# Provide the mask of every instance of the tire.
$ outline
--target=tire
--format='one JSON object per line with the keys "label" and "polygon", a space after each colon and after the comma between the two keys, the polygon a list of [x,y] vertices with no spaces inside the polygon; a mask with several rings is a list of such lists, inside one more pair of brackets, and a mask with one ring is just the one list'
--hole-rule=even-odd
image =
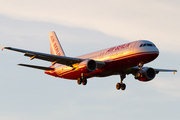
{"label": "tire", "polygon": [[81,78],[80,80],[79,78],[77,81],[77,85],[78,83],[80,85],[82,82]]}
{"label": "tire", "polygon": [[87,79],[84,79],[82,82],[83,85],[86,85],[87,83]]}
{"label": "tire", "polygon": [[119,83],[116,84],[116,89],[119,90],[120,90],[121,86],[121,84]]}
{"label": "tire", "polygon": [[121,86],[121,90],[125,90],[126,88],[126,84],[122,83]]}

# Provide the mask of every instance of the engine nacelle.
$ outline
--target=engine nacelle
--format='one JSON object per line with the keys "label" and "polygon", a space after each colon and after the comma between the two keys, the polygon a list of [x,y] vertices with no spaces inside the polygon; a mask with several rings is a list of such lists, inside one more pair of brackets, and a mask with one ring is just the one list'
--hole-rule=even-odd
{"label": "engine nacelle", "polygon": [[145,67],[144,68],[143,67],[141,71],[140,69],[135,75],[135,79],[139,79],[137,80],[142,81],[144,82],[149,81],[155,78],[156,74],[155,70],[153,68]]}
{"label": "engine nacelle", "polygon": [[96,70],[97,66],[96,62],[93,60],[86,60],[80,63],[79,64],[76,69],[77,70],[80,72],[85,73],[87,73],[92,72]]}

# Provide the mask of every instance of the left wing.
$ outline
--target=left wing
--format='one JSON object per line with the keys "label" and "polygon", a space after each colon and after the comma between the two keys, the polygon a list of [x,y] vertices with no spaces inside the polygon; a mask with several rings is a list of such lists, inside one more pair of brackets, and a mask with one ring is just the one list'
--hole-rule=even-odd
{"label": "left wing", "polygon": [[158,75],[159,72],[173,72],[175,74],[176,71],[177,73],[177,70],[173,70],[165,69],[154,69]]}
{"label": "left wing", "polygon": [[[69,66],[71,66],[76,63],[79,63],[85,60],[87,59],[85,59],[70,57],[61,56],[48,54],[44,53],[37,52],[26,50],[19,49],[10,47],[3,47],[2,45],[2,50],[5,49],[6,49],[19,52],[24,53],[24,56],[26,56],[30,57],[31,60],[35,58],[38,59],[44,60],[46,61],[53,62],[53,64],[57,63]],[[105,64],[105,62],[101,61],[96,61],[98,69],[99,68],[100,68],[104,66]]]}
{"label": "left wing", "polygon": [[[132,67],[127,69],[125,72],[127,74],[132,74],[140,70],[139,67],[135,66],[137,67]],[[155,71],[157,75],[159,72],[173,72],[175,74],[176,71],[177,73],[177,70],[167,69],[159,69],[153,68]]]}

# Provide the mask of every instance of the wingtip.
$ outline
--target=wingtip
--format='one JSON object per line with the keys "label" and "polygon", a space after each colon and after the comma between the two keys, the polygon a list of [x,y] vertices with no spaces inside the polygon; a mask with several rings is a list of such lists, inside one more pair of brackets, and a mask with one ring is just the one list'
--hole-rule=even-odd
{"label": "wingtip", "polygon": [[174,70],[173,73],[174,74],[179,71],[172,69]]}
{"label": "wingtip", "polygon": [[4,49],[4,46],[1,45],[2,49],[1,51],[5,50]]}

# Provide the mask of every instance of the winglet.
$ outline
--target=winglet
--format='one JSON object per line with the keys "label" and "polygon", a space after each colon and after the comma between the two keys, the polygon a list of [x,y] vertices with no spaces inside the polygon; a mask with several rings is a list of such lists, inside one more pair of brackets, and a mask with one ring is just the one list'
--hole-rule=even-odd
{"label": "winglet", "polygon": [[1,45],[2,49],[1,51],[3,51],[4,47],[4,46]]}
{"label": "winglet", "polygon": [[173,74],[175,74],[176,71],[173,69],[174,70]]}

